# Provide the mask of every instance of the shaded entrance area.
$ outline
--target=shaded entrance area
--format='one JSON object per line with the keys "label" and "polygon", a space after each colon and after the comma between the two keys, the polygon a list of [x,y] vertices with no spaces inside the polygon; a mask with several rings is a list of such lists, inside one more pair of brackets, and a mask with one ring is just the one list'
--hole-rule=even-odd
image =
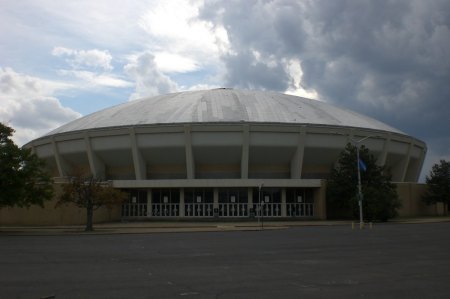
{"label": "shaded entrance area", "polygon": [[266,187],[198,187],[194,188],[162,188],[124,189],[129,195],[129,199],[122,207],[122,219],[146,218],[243,218],[241,219],[258,217],[277,218],[310,218],[323,219],[321,214],[316,211],[322,207],[324,199],[320,188],[314,188],[308,187],[302,188]]}

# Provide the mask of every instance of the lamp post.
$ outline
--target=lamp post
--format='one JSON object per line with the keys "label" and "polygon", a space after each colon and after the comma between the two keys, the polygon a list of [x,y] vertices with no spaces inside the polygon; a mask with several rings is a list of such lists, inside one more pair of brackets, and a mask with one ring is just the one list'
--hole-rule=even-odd
{"label": "lamp post", "polygon": [[[362,229],[364,223],[363,216],[362,197],[363,199],[362,190],[361,179],[360,168],[360,164],[359,143],[369,138],[371,138],[376,137],[374,138],[381,137],[378,135],[370,135],[357,140],[356,140],[350,137],[348,137],[352,143],[356,146],[356,151],[357,155],[356,159],[357,167],[358,185],[357,183],[358,195],[359,212],[360,224],[360,229]],[[348,136],[347,135],[336,132],[332,132],[335,134],[346,136]]]}
{"label": "lamp post", "polygon": [[361,181],[360,164],[359,143],[369,138],[374,137],[379,137],[377,136],[370,135],[363,138],[359,140],[356,140],[352,138],[349,139],[356,145],[357,157],[357,161],[356,159],[357,165],[358,184],[357,189],[358,187],[358,197],[359,211],[360,225],[360,229],[364,228],[363,227],[364,222],[363,218],[363,214],[362,197],[363,199]]}
{"label": "lamp post", "polygon": [[261,224],[261,229],[263,229],[263,214],[262,214],[263,212],[261,202],[261,190],[263,186],[263,184],[262,182],[259,186],[258,196],[259,200],[259,215],[258,220]]}

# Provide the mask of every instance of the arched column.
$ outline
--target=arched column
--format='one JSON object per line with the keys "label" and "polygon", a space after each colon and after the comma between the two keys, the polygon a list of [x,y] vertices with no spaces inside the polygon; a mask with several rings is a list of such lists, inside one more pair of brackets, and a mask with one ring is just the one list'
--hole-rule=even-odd
{"label": "arched column", "polygon": [[189,125],[185,125],[185,145],[186,165],[186,171],[187,179],[194,179],[195,177],[195,163],[192,146],[191,132],[191,128]]}
{"label": "arched column", "polygon": [[146,164],[138,148],[137,144],[137,140],[134,127],[130,127],[130,138],[132,153],[132,154],[135,176],[137,180],[145,180],[146,178]]}
{"label": "arched column", "polygon": [[248,174],[249,154],[249,134],[250,136],[249,130],[249,126],[250,125],[247,124],[243,125],[243,142],[242,146],[241,165],[241,178],[244,179],[248,179]]}
{"label": "arched column", "polygon": [[60,177],[64,177],[68,175],[71,171],[71,167],[69,165],[59,153],[59,152],[54,136],[52,136],[51,139],[52,146],[54,154],[55,160],[57,166],[58,172]]}
{"label": "arched column", "polygon": [[84,134],[84,138],[89,165],[91,174],[96,178],[101,179],[105,179],[106,168],[105,165],[101,159],[96,155],[92,149],[91,142],[87,132]]}
{"label": "arched column", "polygon": [[386,163],[388,150],[391,139],[391,134],[389,133],[386,138],[384,142],[382,152],[380,156],[378,157],[377,162],[378,166],[384,166]]}
{"label": "arched column", "polygon": [[300,179],[302,175],[302,171],[303,163],[306,134],[305,130],[305,126],[302,126],[298,135],[298,142],[296,150],[294,155],[292,159],[291,158],[290,169],[291,179]]}
{"label": "arched column", "polygon": [[401,173],[400,182],[404,182],[406,177],[407,171],[408,169],[411,156],[411,152],[414,145],[413,143],[410,143],[408,147],[407,154],[403,160],[402,165],[403,163]]}

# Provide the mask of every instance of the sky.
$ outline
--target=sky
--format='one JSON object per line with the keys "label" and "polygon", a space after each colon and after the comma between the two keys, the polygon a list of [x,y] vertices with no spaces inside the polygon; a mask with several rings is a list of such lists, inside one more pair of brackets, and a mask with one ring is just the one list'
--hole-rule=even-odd
{"label": "sky", "polygon": [[0,0],[0,121],[16,129],[14,140],[21,145],[81,116],[118,104],[143,97],[182,91],[224,87],[273,91],[306,97],[326,102],[373,117],[427,143],[428,151],[422,173],[421,180],[440,159],[450,160],[450,0],[274,0],[270,1],[200,0],[150,0],[146,1],[88,0]]}

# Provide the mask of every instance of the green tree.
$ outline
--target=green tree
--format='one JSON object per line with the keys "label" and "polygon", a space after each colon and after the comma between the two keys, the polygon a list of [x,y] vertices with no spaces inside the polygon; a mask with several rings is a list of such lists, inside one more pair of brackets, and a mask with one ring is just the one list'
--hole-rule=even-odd
{"label": "green tree", "polygon": [[[365,146],[360,146],[360,159],[365,162],[366,167],[365,171],[361,169],[361,180],[363,199],[363,214],[365,220],[373,221],[376,220],[385,221],[397,215],[397,210],[401,205],[396,190],[396,186],[391,183],[391,177],[383,166],[381,167],[376,164],[376,159]],[[332,170],[327,185],[327,214],[332,218],[359,219],[358,191],[357,147],[349,143],[341,154],[337,164]]]}
{"label": "green tree", "polygon": [[426,184],[427,188],[422,198],[427,204],[434,204],[441,201],[444,205],[444,209],[447,214],[448,210],[448,206],[450,199],[450,161],[440,160],[439,164],[434,164],[431,171],[429,175],[426,176]]}
{"label": "green tree", "polygon": [[0,208],[8,206],[28,207],[32,205],[38,205],[42,207],[45,201],[51,199],[53,195],[52,181],[45,169],[45,161],[39,158],[28,149],[18,147],[11,138],[15,130],[0,122]]}
{"label": "green tree", "polygon": [[109,183],[90,176],[76,175],[76,176],[69,178],[67,183],[63,184],[62,188],[62,192],[57,203],[57,206],[68,203],[72,203],[81,208],[85,208],[87,217],[85,231],[93,231],[93,215],[94,211],[103,206],[112,207],[112,206],[122,204],[127,198],[126,193],[112,187]]}

